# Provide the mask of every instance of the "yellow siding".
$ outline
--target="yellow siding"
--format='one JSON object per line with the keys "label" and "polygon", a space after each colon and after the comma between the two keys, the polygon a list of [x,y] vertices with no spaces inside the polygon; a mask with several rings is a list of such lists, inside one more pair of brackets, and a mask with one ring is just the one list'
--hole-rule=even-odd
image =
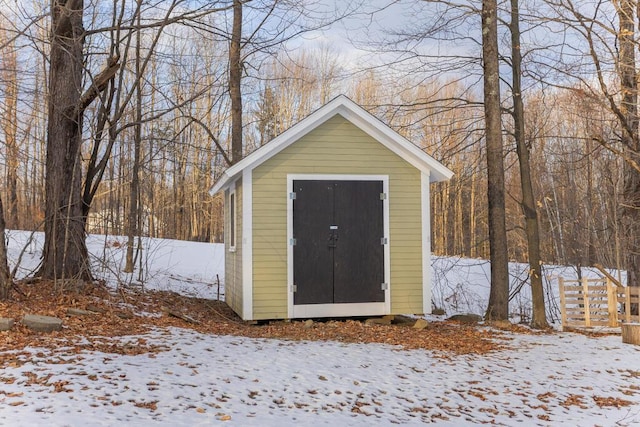
{"label": "yellow siding", "polygon": [[254,319],[287,318],[287,312],[287,195],[286,180],[287,174],[352,174],[388,175],[390,212],[391,308],[392,313],[422,313],[421,213],[420,172],[412,166],[342,117],[337,115],[253,170],[253,297]]}
{"label": "yellow siding", "polygon": [[230,235],[231,225],[229,208],[230,191],[225,191],[225,250],[226,254],[225,261],[225,301],[235,312],[242,316],[243,301],[242,286],[242,192],[242,182],[240,178],[235,184],[236,216],[236,246],[235,251],[230,251]]}

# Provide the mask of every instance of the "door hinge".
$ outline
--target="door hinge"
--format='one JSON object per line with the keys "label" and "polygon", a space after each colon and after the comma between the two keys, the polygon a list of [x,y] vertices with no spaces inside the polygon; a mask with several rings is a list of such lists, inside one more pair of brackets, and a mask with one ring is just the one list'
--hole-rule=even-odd
{"label": "door hinge", "polygon": [[386,237],[382,237],[380,241],[381,241],[381,245],[384,245],[388,243],[388,239]]}
{"label": "door hinge", "polygon": [[295,246],[297,244],[297,240],[295,238],[291,238],[293,239],[290,239],[290,244],[291,246]]}
{"label": "door hinge", "polygon": [[291,285],[290,287],[290,291],[293,293],[297,292],[297,285]]}
{"label": "door hinge", "polygon": [[380,193],[380,200],[386,200],[387,196],[387,194],[383,192],[384,193]]}
{"label": "door hinge", "polygon": [[388,288],[388,283],[384,282],[386,283],[381,283],[381,290],[387,290]]}
{"label": "door hinge", "polygon": [[296,199],[296,192],[290,192],[289,195],[289,199],[294,200]]}

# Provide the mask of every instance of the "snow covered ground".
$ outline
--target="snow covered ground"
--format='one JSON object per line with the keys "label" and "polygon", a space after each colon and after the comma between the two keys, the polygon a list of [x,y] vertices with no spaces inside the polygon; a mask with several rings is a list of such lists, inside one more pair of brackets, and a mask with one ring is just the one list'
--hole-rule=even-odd
{"label": "snow covered ground", "polygon": [[[154,346],[151,351],[136,355],[121,355],[86,349],[78,353],[67,347],[27,348],[0,368],[0,425],[48,425],[53,426],[106,425],[217,425],[260,426],[317,425],[350,426],[432,424],[458,426],[492,423],[503,425],[640,425],[640,347],[622,344],[619,336],[591,337],[569,333],[536,335],[508,333],[499,338],[506,348],[489,354],[457,356],[422,350],[404,350],[383,344],[351,344],[336,342],[301,342],[203,334],[184,328],[157,329],[145,335],[102,339],[107,343],[135,347]],[[141,285],[149,288],[176,289],[184,293],[212,298],[217,296],[216,273],[222,280],[223,252],[220,245],[148,239],[143,248],[143,261],[148,268]],[[435,298],[450,312],[481,312],[488,283],[486,265],[483,261],[441,258],[434,260]],[[137,277],[119,273],[125,240],[91,235],[89,246],[97,261],[93,269],[113,286],[136,282]],[[38,265],[38,241],[23,256],[21,275]],[[10,255],[13,263],[28,235],[22,232],[10,233]],[[9,335],[0,332],[0,345]]]}
{"label": "snow covered ground", "polygon": [[427,351],[406,351],[379,344],[348,344],[333,342],[298,342],[205,335],[184,329],[157,330],[142,337],[122,338],[132,343],[149,342],[165,347],[165,351],[134,356],[120,356],[93,351],[74,354],[62,348],[52,352],[44,349],[28,349],[33,355],[27,364],[4,367],[0,376],[0,425],[163,425],[180,426],[229,424],[242,426],[327,425],[339,426],[414,425],[426,422],[454,426],[494,423],[501,425],[638,425],[640,421],[640,348],[622,344],[618,336],[594,338],[568,333],[549,335],[511,335],[510,349],[483,356],[460,356],[444,358]]}

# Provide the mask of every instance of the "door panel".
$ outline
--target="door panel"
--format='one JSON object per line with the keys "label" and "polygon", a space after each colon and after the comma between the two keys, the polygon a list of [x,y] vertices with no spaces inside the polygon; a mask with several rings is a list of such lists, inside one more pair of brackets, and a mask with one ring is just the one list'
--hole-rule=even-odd
{"label": "door panel", "polygon": [[333,250],[328,246],[330,233],[329,225],[333,217],[333,183],[329,181],[293,181],[296,198],[293,202],[293,235],[296,242],[294,249],[294,283],[297,289],[294,295],[294,304],[317,304],[333,302]]}
{"label": "door panel", "polygon": [[296,197],[293,202],[293,234],[296,241],[293,251],[295,293],[294,304],[360,303],[371,302],[384,302],[384,291],[380,289],[384,279],[384,246],[380,243],[383,236],[383,201],[379,198],[384,189],[381,181],[347,181],[297,180],[292,183]]}
{"label": "door panel", "polygon": [[341,181],[336,183],[334,202],[335,222],[339,228],[339,237],[334,254],[334,303],[341,303],[384,302],[384,292],[381,288],[384,278],[384,248],[380,241],[383,236],[383,201],[379,198],[383,190],[381,181]]}

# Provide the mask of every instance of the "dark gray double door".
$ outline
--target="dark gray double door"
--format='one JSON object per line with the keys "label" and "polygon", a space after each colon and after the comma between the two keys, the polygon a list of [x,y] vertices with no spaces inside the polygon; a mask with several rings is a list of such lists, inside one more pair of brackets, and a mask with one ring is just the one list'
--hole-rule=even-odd
{"label": "dark gray double door", "polygon": [[385,302],[382,287],[384,280],[384,247],[382,239],[384,235],[383,206],[383,181],[354,181],[294,180],[293,184],[295,195],[293,202],[293,234],[295,241],[293,252],[294,304],[319,304]]}

